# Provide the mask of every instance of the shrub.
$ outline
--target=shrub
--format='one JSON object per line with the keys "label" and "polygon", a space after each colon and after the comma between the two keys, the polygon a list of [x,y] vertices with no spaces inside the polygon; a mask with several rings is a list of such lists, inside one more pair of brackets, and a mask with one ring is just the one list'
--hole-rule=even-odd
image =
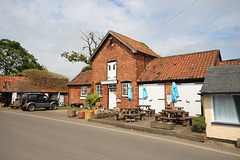
{"label": "shrub", "polygon": [[97,103],[100,99],[100,98],[98,94],[90,94],[88,93],[85,100],[85,106],[87,106],[89,104],[92,109],[93,104],[94,106],[96,101]]}
{"label": "shrub", "polygon": [[83,67],[81,71],[81,72],[85,72],[87,70],[92,70],[92,65],[88,65],[88,66]]}
{"label": "shrub", "polygon": [[205,118],[201,116],[202,117],[194,117],[193,120],[192,129],[193,131],[202,133],[205,129],[206,127]]}

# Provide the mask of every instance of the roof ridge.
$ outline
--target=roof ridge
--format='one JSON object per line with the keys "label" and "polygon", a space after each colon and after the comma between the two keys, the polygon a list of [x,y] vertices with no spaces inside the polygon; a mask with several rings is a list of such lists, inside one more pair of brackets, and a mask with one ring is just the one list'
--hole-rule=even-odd
{"label": "roof ridge", "polygon": [[201,51],[197,52],[189,53],[182,54],[174,55],[163,57],[161,57],[156,59],[166,58],[175,57],[182,56],[186,56],[190,55],[199,54],[203,53],[217,51],[221,51],[217,49],[215,50]]}
{"label": "roof ridge", "polygon": [[[130,39],[130,40],[140,44],[142,46],[147,49],[152,51],[153,52],[157,55],[160,56],[156,53],[149,47],[143,42],[141,42],[129,37],[119,33],[111,30],[108,31],[111,32],[117,36],[121,39],[126,43],[131,46],[135,49],[140,52],[143,52],[141,51],[129,44],[127,43],[129,42],[127,42],[120,37],[118,35],[122,36],[126,38]],[[149,53],[144,53],[147,54]]]}
{"label": "roof ridge", "polygon": [[236,59],[222,60],[222,62],[230,61],[233,61],[240,60],[240,58],[236,58]]}

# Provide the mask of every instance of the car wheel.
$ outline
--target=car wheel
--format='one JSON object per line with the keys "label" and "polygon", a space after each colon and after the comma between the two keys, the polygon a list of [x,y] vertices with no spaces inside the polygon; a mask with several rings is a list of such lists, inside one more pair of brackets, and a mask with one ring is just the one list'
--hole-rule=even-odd
{"label": "car wheel", "polygon": [[30,111],[34,111],[35,109],[35,105],[34,104],[30,104],[28,107],[29,112]]}
{"label": "car wheel", "polygon": [[51,105],[51,108],[54,110],[58,109],[57,108],[57,103],[56,105],[55,103]]}

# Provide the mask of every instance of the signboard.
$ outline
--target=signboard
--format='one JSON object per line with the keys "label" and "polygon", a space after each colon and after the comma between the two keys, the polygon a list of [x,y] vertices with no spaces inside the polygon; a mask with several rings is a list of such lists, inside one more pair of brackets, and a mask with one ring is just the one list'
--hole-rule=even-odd
{"label": "signboard", "polygon": [[170,104],[171,103],[171,99],[172,99],[171,95],[167,95],[167,103]]}

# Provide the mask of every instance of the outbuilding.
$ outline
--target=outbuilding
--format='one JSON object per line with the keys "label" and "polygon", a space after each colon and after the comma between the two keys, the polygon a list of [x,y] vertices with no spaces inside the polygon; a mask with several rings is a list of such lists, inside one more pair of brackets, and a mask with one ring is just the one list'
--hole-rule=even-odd
{"label": "outbuilding", "polygon": [[207,124],[206,129],[206,133],[208,138],[214,139],[227,142],[236,142],[237,139],[240,138],[240,65],[228,65],[224,66],[218,66],[210,67],[209,69],[201,91],[203,101],[203,105],[205,118]]}

